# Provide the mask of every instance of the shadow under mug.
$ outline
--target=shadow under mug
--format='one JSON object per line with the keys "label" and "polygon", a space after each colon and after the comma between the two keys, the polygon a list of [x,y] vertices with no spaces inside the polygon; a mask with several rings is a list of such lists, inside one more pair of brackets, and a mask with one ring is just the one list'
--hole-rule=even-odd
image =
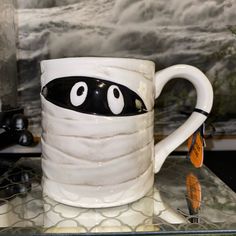
{"label": "shadow under mug", "polygon": [[[202,125],[211,109],[213,101],[213,92],[210,82],[200,70],[192,66],[186,65],[176,65],[155,73],[155,64],[151,61],[135,59],[121,58],[83,57],[85,58],[69,58],[41,61],[41,82],[42,88],[41,92],[42,112],[42,150],[43,186],[44,194],[57,201],[68,205],[91,208],[116,206],[129,203],[141,198],[151,189],[154,181],[154,173],[158,172],[168,155],[181,144],[195,131]],[[173,78],[184,78],[191,82],[197,91],[197,101],[195,110],[184,124],[167,137],[154,146],[153,132],[154,110],[154,103],[166,83]]]}

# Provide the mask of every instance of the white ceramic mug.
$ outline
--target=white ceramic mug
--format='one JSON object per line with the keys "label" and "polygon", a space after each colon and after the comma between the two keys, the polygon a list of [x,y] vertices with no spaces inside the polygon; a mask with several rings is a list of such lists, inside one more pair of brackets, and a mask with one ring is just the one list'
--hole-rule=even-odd
{"label": "white ceramic mug", "polygon": [[[41,78],[42,88],[41,94],[42,110],[42,151],[43,185],[44,193],[53,199],[68,205],[91,208],[116,206],[128,203],[141,198],[151,189],[154,181],[154,173],[158,172],[167,156],[190,136],[205,120],[212,107],[213,95],[211,84],[203,73],[196,68],[188,65],[174,65],[155,74],[155,66],[152,61],[122,58],[89,58],[70,58],[41,61],[41,68],[42,74]],[[154,103],[166,83],[173,78],[184,78],[190,81],[197,91],[197,102],[195,110],[184,124],[154,147],[153,133]]]}

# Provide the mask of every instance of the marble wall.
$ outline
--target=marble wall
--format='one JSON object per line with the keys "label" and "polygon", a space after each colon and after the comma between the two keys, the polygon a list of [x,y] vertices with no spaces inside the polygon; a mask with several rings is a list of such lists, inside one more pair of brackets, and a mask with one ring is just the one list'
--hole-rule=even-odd
{"label": "marble wall", "polygon": [[[27,113],[30,118],[31,126],[35,133],[40,134],[40,103],[39,99],[40,85],[40,79],[39,62],[43,59],[77,56],[107,56],[141,58],[155,61],[157,70],[179,63],[185,63],[196,66],[207,74],[213,86],[215,95],[214,107],[207,123],[215,126],[217,135],[236,135],[236,129],[236,5],[236,0],[230,0],[130,0],[17,0],[18,38],[17,48],[19,79],[19,102],[24,106]],[[185,120],[193,109],[196,97],[191,85],[182,80],[175,80],[167,84],[157,103],[157,109],[155,123],[155,132],[159,134],[166,134],[171,132]]]}

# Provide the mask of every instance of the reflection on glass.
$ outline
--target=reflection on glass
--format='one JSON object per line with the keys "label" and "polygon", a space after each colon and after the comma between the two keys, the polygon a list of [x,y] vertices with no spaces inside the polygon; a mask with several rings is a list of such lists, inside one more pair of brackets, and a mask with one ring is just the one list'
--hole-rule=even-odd
{"label": "reflection on glass", "polygon": [[[112,208],[96,209],[89,209],[67,206],[52,200],[42,194],[41,179],[41,163],[38,159],[26,157],[18,164],[25,164],[20,168],[24,174],[26,169],[29,174],[32,185],[28,192],[14,194],[9,197],[9,186],[13,186],[18,191],[18,186],[25,187],[25,179],[21,182],[15,180],[9,184],[1,185],[4,180],[9,178],[5,175],[1,176],[0,180],[0,234],[6,232],[12,233],[17,232],[18,234],[28,232],[29,229],[31,233],[52,232],[109,232],[126,231],[130,232],[141,231],[178,231],[183,230],[189,232],[195,230],[236,230],[236,194],[214,175],[204,166],[198,169],[194,168],[186,159],[172,158],[168,159],[162,171],[156,177],[153,191],[140,200],[130,204]],[[198,221],[193,222],[194,218]]]}
{"label": "reflection on glass", "polygon": [[195,223],[199,223],[198,214],[200,209],[201,203],[201,186],[199,181],[196,175],[194,175],[191,171],[186,177],[186,186],[187,194],[186,198],[189,210],[189,214],[194,217],[190,218],[190,222]]}
{"label": "reflection on glass", "polygon": [[91,209],[68,206],[57,202],[47,197],[44,198],[44,226],[47,233],[63,233],[94,232],[120,232],[143,231],[158,231],[159,227],[155,222],[155,216],[164,221],[173,224],[179,224],[187,222],[184,217],[179,214],[162,201],[159,191],[156,189],[150,192],[143,198],[133,203],[127,205],[123,205],[118,207]]}

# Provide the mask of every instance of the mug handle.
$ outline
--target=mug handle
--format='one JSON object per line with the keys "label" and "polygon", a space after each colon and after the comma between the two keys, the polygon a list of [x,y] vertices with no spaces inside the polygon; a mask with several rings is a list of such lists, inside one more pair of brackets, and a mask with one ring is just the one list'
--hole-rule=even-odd
{"label": "mug handle", "polygon": [[203,123],[206,119],[212,107],[213,101],[213,90],[211,85],[209,81],[205,75],[201,71],[195,67],[188,65],[181,64],[169,67],[156,73],[154,78],[155,88],[155,99],[159,96],[165,84],[170,80],[176,78],[181,78],[186,79],[192,83],[196,90],[197,94],[197,101],[196,106],[193,112],[187,120],[176,130],[168,136],[155,145],[155,173],[159,172],[159,171],[168,155],[173,151],[180,145],[198,129]]}

